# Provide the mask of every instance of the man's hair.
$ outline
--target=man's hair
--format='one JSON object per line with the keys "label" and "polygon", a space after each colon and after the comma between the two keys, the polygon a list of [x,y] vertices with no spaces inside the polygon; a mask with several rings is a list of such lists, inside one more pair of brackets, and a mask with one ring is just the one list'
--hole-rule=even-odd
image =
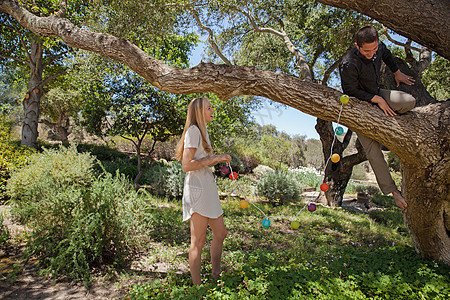
{"label": "man's hair", "polygon": [[358,30],[356,34],[356,42],[359,47],[363,47],[363,44],[372,43],[376,41],[378,41],[379,36],[377,30],[372,26],[367,26]]}

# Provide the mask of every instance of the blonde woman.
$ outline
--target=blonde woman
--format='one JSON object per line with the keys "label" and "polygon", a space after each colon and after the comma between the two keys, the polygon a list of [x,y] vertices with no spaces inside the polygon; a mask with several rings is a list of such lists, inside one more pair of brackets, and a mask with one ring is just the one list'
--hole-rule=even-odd
{"label": "blonde woman", "polygon": [[223,219],[223,214],[214,177],[209,167],[221,162],[231,162],[231,156],[226,154],[214,155],[211,147],[206,125],[213,120],[214,109],[207,98],[195,98],[190,102],[183,134],[177,146],[176,157],[182,164],[183,169],[186,174],[183,195],[183,221],[190,220],[191,242],[189,253],[189,262],[192,280],[194,284],[201,285],[201,254],[206,238],[206,232],[208,224],[214,233],[210,249],[213,279],[221,274],[221,259],[223,242],[227,234]]}

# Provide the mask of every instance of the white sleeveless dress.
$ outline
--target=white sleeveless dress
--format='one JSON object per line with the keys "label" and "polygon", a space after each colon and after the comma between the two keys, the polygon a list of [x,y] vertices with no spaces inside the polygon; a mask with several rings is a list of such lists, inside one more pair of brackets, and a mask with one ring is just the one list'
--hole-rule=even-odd
{"label": "white sleeveless dress", "polygon": [[[183,221],[186,221],[190,219],[193,213],[197,213],[205,217],[215,219],[221,216],[223,212],[219,199],[217,187],[214,176],[208,166],[201,169],[187,172],[185,178],[182,202],[183,206]],[[184,143],[184,148],[197,148],[193,159],[197,160],[207,156],[207,154],[203,148],[200,130],[197,126],[194,125],[189,127],[186,133]],[[210,144],[209,136],[207,134],[207,142]]]}

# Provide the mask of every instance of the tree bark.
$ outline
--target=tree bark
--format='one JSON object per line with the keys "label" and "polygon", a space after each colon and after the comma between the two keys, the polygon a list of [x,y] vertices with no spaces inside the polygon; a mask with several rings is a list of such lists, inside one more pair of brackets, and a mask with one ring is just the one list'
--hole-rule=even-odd
{"label": "tree bark", "polygon": [[[414,241],[417,251],[427,258],[439,259],[450,265],[449,191],[450,183],[450,101],[438,103],[416,108],[406,114],[393,117],[385,116],[381,110],[368,103],[352,98],[342,111],[340,122],[351,130],[360,132],[386,146],[399,157],[402,162],[405,174],[403,191],[409,206],[405,212],[405,219]],[[318,84],[303,81],[289,75],[260,70],[255,68],[201,63],[194,68],[184,69],[169,66],[155,59],[125,39],[119,39],[108,34],[96,33],[75,26],[65,19],[55,16],[41,18],[33,15],[24,9],[14,0],[0,0],[0,9],[10,14],[24,26],[37,34],[59,37],[70,46],[80,48],[106,56],[124,63],[162,91],[176,93],[214,92],[223,100],[239,95],[251,95],[264,97],[290,106],[308,114],[330,121],[336,121],[341,104],[339,100],[340,92]]]}
{"label": "tree bark", "polygon": [[371,0],[367,1],[349,0],[318,0],[320,3],[340,8],[353,10],[373,18],[399,34],[412,39],[416,42],[433,50],[443,57],[450,59],[450,5],[448,0],[430,0],[426,1],[416,0]]}
{"label": "tree bark", "polygon": [[36,144],[38,135],[38,125],[40,114],[40,101],[43,94],[43,66],[42,62],[43,56],[43,51],[42,44],[36,39],[31,39],[29,44],[31,44],[29,57],[30,71],[31,72],[28,87],[28,92],[23,102],[24,112],[24,118],[22,128],[22,133],[21,144],[31,147],[36,148]]}

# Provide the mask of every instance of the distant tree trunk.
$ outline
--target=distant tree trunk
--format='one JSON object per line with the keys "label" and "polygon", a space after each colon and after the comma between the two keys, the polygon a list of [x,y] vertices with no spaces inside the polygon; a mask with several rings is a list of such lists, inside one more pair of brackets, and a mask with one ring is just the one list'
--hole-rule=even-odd
{"label": "distant tree trunk", "polygon": [[[335,206],[342,206],[343,197],[349,180],[350,180],[354,166],[366,160],[365,153],[361,145],[358,140],[356,146],[358,152],[343,158],[343,151],[348,147],[352,134],[351,130],[347,131],[342,142],[336,138],[334,142],[333,148],[331,152],[331,145],[333,144],[334,134],[334,130],[331,122],[322,120],[317,117],[316,131],[319,133],[326,166],[325,170],[324,181],[329,185],[329,189],[325,193],[320,195],[318,201],[334,207]],[[334,163],[328,158],[336,152],[341,158],[338,163]],[[325,200],[322,199],[324,194]]]}
{"label": "distant tree trunk", "polygon": [[30,59],[30,66],[31,72],[28,87],[28,92],[23,102],[24,110],[24,118],[22,128],[22,134],[21,143],[24,145],[35,148],[38,135],[38,125],[40,113],[40,101],[43,94],[43,67],[42,63],[43,55],[43,48],[41,43],[36,40],[31,40]]}
{"label": "distant tree trunk", "polygon": [[45,119],[40,120],[40,123],[42,123],[53,129],[56,133],[60,139],[63,144],[68,143],[68,137],[70,134],[70,120],[67,116],[67,118],[63,117],[62,121],[61,118],[56,122],[52,122]]}

